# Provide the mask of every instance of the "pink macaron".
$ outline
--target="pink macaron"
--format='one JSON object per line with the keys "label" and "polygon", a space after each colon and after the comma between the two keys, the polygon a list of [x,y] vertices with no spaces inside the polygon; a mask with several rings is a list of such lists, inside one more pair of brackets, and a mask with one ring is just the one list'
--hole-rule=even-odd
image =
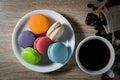
{"label": "pink macaron", "polygon": [[47,50],[50,44],[54,43],[51,39],[45,36],[41,37],[39,37],[35,40],[34,44],[34,48],[42,55],[43,55],[47,54]]}

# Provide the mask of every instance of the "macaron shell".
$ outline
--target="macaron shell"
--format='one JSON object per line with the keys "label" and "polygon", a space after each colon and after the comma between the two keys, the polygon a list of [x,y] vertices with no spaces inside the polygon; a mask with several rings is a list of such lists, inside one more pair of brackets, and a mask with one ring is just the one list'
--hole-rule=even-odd
{"label": "macaron shell", "polygon": [[65,28],[66,27],[60,24],[62,23],[58,22],[55,22],[48,30],[46,35],[51,39],[54,41],[60,38],[63,33],[64,33]]}
{"label": "macaron shell", "polygon": [[40,61],[41,57],[39,53],[35,50],[32,48],[28,47],[26,48],[22,51],[21,56],[25,61],[31,64],[36,64]]}
{"label": "macaron shell", "polygon": [[51,44],[48,49],[48,58],[53,62],[60,63],[64,63],[68,58],[68,51],[67,47],[63,44],[59,42],[53,44]]}
{"label": "macaron shell", "polygon": [[31,31],[36,34],[42,34],[46,32],[47,32],[48,29],[50,24],[48,18],[45,16],[41,14],[36,14],[32,16],[31,16],[28,22],[28,25]]}
{"label": "macaron shell", "polygon": [[59,39],[62,35],[64,33],[65,27],[63,26],[59,26],[61,27],[56,28],[51,34],[49,37],[50,39],[55,40]]}
{"label": "macaron shell", "polygon": [[34,49],[38,49],[37,48],[36,44],[37,46],[37,42],[40,38],[41,37],[37,38],[34,42]]}
{"label": "macaron shell", "polygon": [[45,36],[44,37],[40,37],[37,39],[36,40],[34,44],[34,47],[40,54],[45,55],[47,54],[47,50],[50,44],[54,43],[53,42],[51,39]]}
{"label": "macaron shell", "polygon": [[52,25],[51,26],[48,30],[46,34],[48,37],[57,27],[61,26],[61,23],[60,22],[56,22]]}
{"label": "macaron shell", "polygon": [[32,47],[34,43],[36,37],[35,34],[30,31],[26,30],[28,31],[25,31],[21,32],[19,36],[18,37],[17,42],[19,45],[19,46],[24,48],[28,47]]}

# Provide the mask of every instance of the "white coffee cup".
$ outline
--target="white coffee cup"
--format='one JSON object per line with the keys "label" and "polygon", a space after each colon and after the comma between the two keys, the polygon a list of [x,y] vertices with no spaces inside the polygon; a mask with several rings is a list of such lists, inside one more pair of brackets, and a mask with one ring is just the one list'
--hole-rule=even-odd
{"label": "white coffee cup", "polygon": [[[76,51],[76,56],[75,54],[76,60],[76,61],[80,69],[86,73],[93,75],[99,75],[105,73],[107,73],[109,77],[114,77],[114,73],[110,70],[114,62],[115,58],[115,52],[112,45],[109,41],[102,37],[98,36],[90,36],[86,38],[81,41],[78,45]],[[106,66],[99,70],[94,70],[96,71],[86,69],[82,64],[79,59],[79,53],[80,49],[83,45],[85,43],[89,40],[93,40],[91,39],[96,39],[101,41],[106,44],[108,48],[110,53],[110,57],[108,63],[107,62]],[[97,44],[96,43],[96,45],[97,45]]]}

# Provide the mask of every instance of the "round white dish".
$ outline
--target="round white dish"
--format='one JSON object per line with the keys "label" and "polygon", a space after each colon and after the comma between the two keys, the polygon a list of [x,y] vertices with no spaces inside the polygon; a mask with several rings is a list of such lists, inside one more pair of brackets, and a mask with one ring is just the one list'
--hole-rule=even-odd
{"label": "round white dish", "polygon": [[[27,68],[33,71],[40,72],[51,72],[61,68],[62,67],[67,63],[73,54],[74,49],[75,45],[75,35],[71,25],[65,17],[64,17],[60,14],[52,10],[44,9],[42,10],[36,10],[28,13],[21,18],[17,23],[13,31],[12,38],[12,47],[15,55],[22,65],[23,65]],[[20,53],[21,55],[21,51],[24,49],[20,47],[17,43],[17,39],[20,33],[25,30],[29,30],[27,22],[29,18],[33,15],[35,14],[42,14],[46,16],[46,18],[47,16],[50,22],[50,26],[51,25],[56,21],[58,21],[65,26],[66,26],[66,27],[65,31],[61,37],[58,41],[59,41],[65,44],[68,48],[69,53],[69,57],[67,61],[64,63],[52,63],[47,57],[43,56],[42,57],[42,61],[41,59],[40,63],[36,64],[37,65],[30,64],[26,62],[22,59]]]}

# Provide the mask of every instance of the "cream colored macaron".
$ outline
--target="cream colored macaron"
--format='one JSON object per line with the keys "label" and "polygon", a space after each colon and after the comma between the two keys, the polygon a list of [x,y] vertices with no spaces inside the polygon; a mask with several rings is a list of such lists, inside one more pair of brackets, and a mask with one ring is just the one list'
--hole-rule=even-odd
{"label": "cream colored macaron", "polygon": [[64,32],[65,28],[65,26],[63,26],[60,22],[56,22],[52,25],[51,26],[48,30],[46,36],[50,38],[52,40],[56,40],[60,38]]}

